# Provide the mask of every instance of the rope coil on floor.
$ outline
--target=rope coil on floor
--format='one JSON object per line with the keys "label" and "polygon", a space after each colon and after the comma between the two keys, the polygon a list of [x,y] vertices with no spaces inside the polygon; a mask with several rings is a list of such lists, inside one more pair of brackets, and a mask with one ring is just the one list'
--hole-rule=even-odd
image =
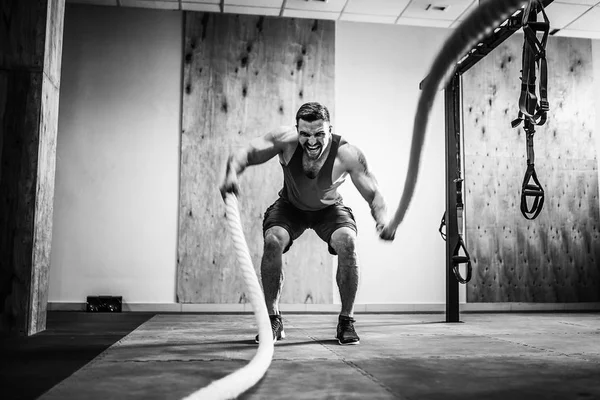
{"label": "rope coil on floor", "polygon": [[421,155],[430,112],[438,89],[447,82],[457,64],[463,56],[496,27],[521,7],[529,2],[526,0],[486,0],[481,3],[451,34],[442,46],[431,66],[428,76],[423,83],[423,87],[418,102],[414,122],[409,162],[403,193],[397,209],[391,221],[393,227],[397,227],[403,220],[414,194],[418,174]]}
{"label": "rope coil on floor", "polygon": [[234,399],[253,386],[263,377],[270,365],[274,351],[274,346],[270,321],[266,307],[263,293],[253,266],[247,244],[244,236],[240,218],[237,197],[229,192],[225,197],[226,211],[226,217],[235,250],[236,256],[246,287],[258,327],[259,341],[258,349],[252,360],[245,366],[234,372],[187,396],[182,400],[199,400]]}

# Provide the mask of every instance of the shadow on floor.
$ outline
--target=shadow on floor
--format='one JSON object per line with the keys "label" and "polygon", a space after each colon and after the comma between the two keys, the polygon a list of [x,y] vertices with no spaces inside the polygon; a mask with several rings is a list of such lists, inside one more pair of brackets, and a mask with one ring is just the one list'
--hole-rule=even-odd
{"label": "shadow on floor", "polygon": [[112,314],[76,312],[48,312],[46,330],[30,337],[14,338],[0,338],[0,384],[3,400],[22,400],[35,399],[82,367],[109,347],[155,315],[154,313],[116,313]]}

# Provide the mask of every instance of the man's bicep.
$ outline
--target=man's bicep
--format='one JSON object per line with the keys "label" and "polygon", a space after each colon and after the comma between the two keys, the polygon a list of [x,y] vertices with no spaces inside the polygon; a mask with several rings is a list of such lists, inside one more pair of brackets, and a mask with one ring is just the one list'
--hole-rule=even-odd
{"label": "man's bicep", "polygon": [[373,199],[377,190],[377,183],[375,178],[370,171],[365,157],[361,150],[353,146],[350,147],[351,152],[351,156],[349,160],[349,173],[353,183],[360,193],[362,197],[369,202]]}
{"label": "man's bicep", "polygon": [[361,195],[367,202],[371,202],[375,196],[377,191],[377,183],[373,175],[369,173],[362,170],[355,170],[350,172],[350,176],[353,183]]}

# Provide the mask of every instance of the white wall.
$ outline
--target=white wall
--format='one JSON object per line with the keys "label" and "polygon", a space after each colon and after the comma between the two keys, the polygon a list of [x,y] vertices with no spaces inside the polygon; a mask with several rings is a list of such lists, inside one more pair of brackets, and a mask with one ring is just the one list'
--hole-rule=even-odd
{"label": "white wall", "polygon": [[53,239],[51,259],[49,301],[62,302],[84,302],[87,294],[123,295],[125,302],[170,303],[175,302],[175,280],[178,192],[182,26],[182,13],[174,12],[68,5],[66,9],[58,140]]}
{"label": "white wall", "polygon": [[[62,88],[60,109],[55,208],[49,302],[81,302],[90,294],[122,295],[127,303],[174,303],[175,299],[179,159],[181,42],[181,13],[107,7],[69,6],[66,14]],[[404,177],[419,82],[433,54],[446,34],[446,30],[367,24],[339,23],[336,35],[336,130],[364,150],[393,211],[399,200]],[[444,243],[436,232],[444,207],[443,185],[444,167],[443,111],[439,100],[434,109],[430,133],[425,147],[423,168],[413,205],[393,244],[383,244],[377,238],[368,207],[349,182],[344,191],[347,202],[355,209],[360,231],[359,249],[363,267],[358,303],[389,303],[444,302]]]}
{"label": "white wall", "polygon": [[[600,40],[592,40],[592,56],[594,72],[594,89],[595,97],[596,117],[595,132],[596,148],[597,150],[596,155],[598,163],[598,169],[600,172]],[[599,186],[599,200],[600,198],[600,184]]]}
{"label": "white wall", "polygon": [[[377,178],[387,202],[390,216],[397,208],[404,184],[412,135],[413,119],[420,90],[419,83],[425,77],[430,63],[449,31],[445,29],[427,28],[374,24],[339,22],[336,31],[336,101],[335,130],[364,152],[370,168]],[[345,202],[354,210],[359,230],[358,251],[362,266],[358,303],[445,303],[445,244],[438,232],[439,223],[445,209],[444,180],[445,172],[443,91],[439,93],[431,115],[415,196],[404,221],[400,226],[393,243],[386,243],[378,239],[368,205],[360,196],[351,183],[346,184],[342,191]]]}

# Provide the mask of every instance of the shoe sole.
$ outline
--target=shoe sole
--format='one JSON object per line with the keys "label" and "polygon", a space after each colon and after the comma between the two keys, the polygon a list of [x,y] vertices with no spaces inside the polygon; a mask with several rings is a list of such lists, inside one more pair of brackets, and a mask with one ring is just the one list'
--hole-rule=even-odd
{"label": "shoe sole", "polygon": [[338,341],[339,345],[356,345],[360,344],[360,340],[358,340],[351,342],[345,342],[347,343],[342,342],[336,335],[335,339]]}
{"label": "shoe sole", "polygon": [[337,339],[339,344],[342,345],[356,345],[360,344],[360,341],[350,342],[344,343],[340,340],[336,338]]}
{"label": "shoe sole", "polygon": [[[276,337],[273,339],[273,343],[275,343],[279,340],[285,339],[285,332],[282,330],[279,336],[280,337]],[[259,344],[259,340],[255,338],[255,343]]]}

